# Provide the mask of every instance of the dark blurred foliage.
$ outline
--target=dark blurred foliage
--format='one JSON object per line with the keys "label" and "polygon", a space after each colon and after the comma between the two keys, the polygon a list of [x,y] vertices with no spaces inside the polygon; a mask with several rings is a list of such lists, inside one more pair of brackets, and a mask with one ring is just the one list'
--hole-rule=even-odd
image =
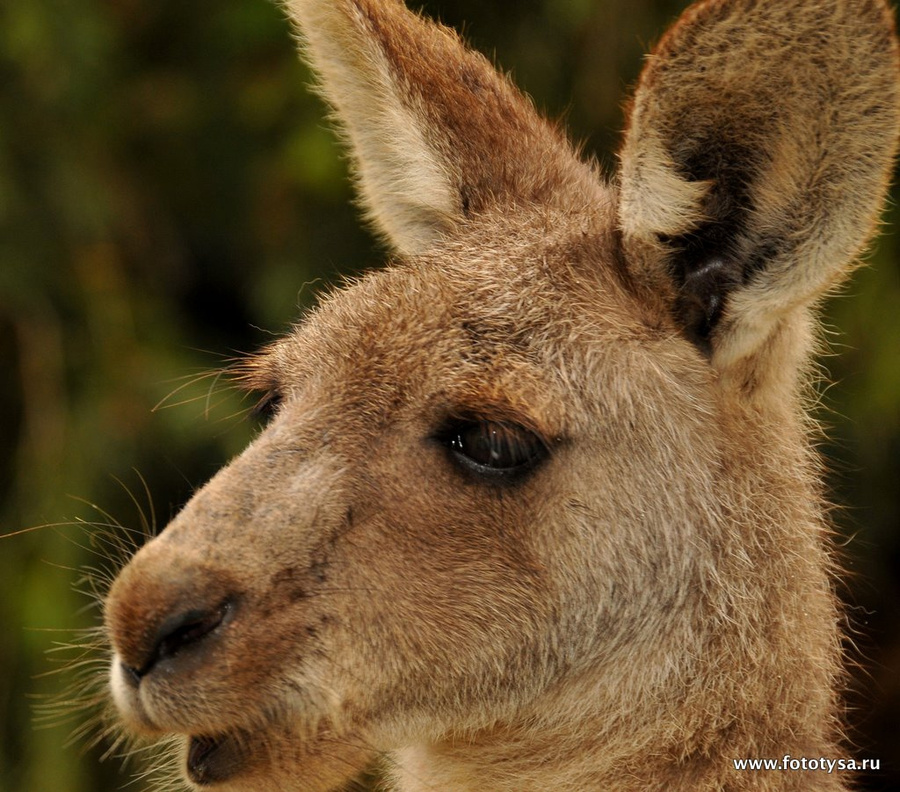
{"label": "dark blurred foliage", "polygon": [[[0,4],[0,498],[0,534],[47,526],[0,540],[0,792],[113,792],[131,781],[116,760],[98,761],[106,747],[63,746],[83,716],[47,727],[33,707],[64,688],[71,674],[46,674],[79,656],[73,630],[98,624],[99,611],[80,583],[85,567],[112,568],[117,556],[109,538],[162,526],[199,484],[246,443],[255,428],[246,402],[215,373],[232,358],[258,347],[296,318],[325,285],[384,257],[357,219],[344,165],[278,9],[266,0],[29,0]],[[844,589],[861,669],[853,673],[851,756],[881,758],[882,771],[865,780],[871,790],[900,790],[900,320],[899,214],[892,209],[885,235],[844,296],[830,303],[827,318],[836,355],[823,360],[833,385],[823,389],[821,416],[832,438],[821,447],[829,462],[841,550],[850,573]],[[624,98],[640,67],[641,55],[684,5],[676,0],[431,0],[424,10],[463,30],[472,43],[495,57],[551,116],[563,117],[575,136],[612,169]],[[60,703],[51,721],[65,721],[72,711]]]}

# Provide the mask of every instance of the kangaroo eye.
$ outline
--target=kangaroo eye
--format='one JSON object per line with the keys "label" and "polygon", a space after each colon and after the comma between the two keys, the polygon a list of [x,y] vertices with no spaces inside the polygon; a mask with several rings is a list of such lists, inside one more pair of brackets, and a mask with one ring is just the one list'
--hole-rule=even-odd
{"label": "kangaroo eye", "polygon": [[281,395],[276,389],[271,389],[263,395],[252,409],[250,413],[252,417],[260,417],[266,420],[270,419],[277,412],[282,400]]}
{"label": "kangaroo eye", "polygon": [[491,478],[512,478],[530,470],[547,456],[548,450],[545,444],[537,435],[521,426],[497,421],[473,421],[454,422],[438,437],[448,448],[454,460],[465,468],[481,476]]}

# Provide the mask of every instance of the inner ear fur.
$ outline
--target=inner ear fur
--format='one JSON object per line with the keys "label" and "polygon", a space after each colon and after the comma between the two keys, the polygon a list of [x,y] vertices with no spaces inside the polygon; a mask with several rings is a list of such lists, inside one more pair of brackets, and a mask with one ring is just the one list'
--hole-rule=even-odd
{"label": "inner ear fur", "polygon": [[898,54],[892,14],[883,0],[709,0],[691,8],[661,41],[649,58],[635,93],[620,159],[619,225],[632,274],[663,293],[681,330],[724,372],[741,366],[745,380],[757,383],[765,376],[766,351],[803,343],[801,339],[775,339],[772,335],[804,326],[806,309],[848,272],[871,234],[884,199],[896,147],[898,119]]}
{"label": "inner ear fur", "polygon": [[541,118],[526,97],[482,55],[467,48],[454,31],[415,14],[397,0],[284,0],[284,5],[300,37],[304,52],[319,77],[321,92],[334,109],[334,115],[349,145],[362,204],[373,223],[395,250],[410,254],[421,253],[492,205],[570,200],[572,189],[591,192],[596,183],[592,173],[575,158],[565,137],[554,125]]}

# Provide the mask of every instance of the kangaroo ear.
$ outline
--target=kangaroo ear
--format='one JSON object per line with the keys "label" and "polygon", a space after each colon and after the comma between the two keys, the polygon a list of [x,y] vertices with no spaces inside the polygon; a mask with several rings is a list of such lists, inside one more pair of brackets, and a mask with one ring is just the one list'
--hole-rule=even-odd
{"label": "kangaroo ear", "polygon": [[885,195],[898,133],[898,54],[891,13],[882,0],[706,0],[689,9],[652,53],[638,84],[621,155],[619,221],[628,260],[636,277],[663,291],[677,322],[722,373],[738,376],[743,388],[754,388],[786,365],[793,369],[808,352],[809,307],[848,271],[872,232]]}
{"label": "kangaroo ear", "polygon": [[363,206],[392,246],[405,253],[419,253],[490,204],[507,200],[550,200],[566,180],[566,174],[583,171],[561,134],[539,117],[528,100],[481,55],[466,49],[454,32],[415,15],[397,0],[285,0],[285,5],[320,81],[323,95],[330,102],[350,144]]}

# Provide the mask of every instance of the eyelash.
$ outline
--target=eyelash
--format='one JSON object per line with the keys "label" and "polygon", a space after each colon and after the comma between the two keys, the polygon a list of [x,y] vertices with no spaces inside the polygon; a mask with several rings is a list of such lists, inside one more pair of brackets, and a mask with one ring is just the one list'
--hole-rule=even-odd
{"label": "eyelash", "polygon": [[268,419],[272,418],[280,406],[282,401],[282,396],[277,390],[272,389],[264,393],[250,411],[250,415],[255,418],[259,418]]}
{"label": "eyelash", "polygon": [[437,440],[446,447],[453,463],[485,480],[511,482],[519,479],[543,462],[550,453],[544,440],[532,431],[518,424],[501,421],[472,419],[453,420],[437,434]]}

